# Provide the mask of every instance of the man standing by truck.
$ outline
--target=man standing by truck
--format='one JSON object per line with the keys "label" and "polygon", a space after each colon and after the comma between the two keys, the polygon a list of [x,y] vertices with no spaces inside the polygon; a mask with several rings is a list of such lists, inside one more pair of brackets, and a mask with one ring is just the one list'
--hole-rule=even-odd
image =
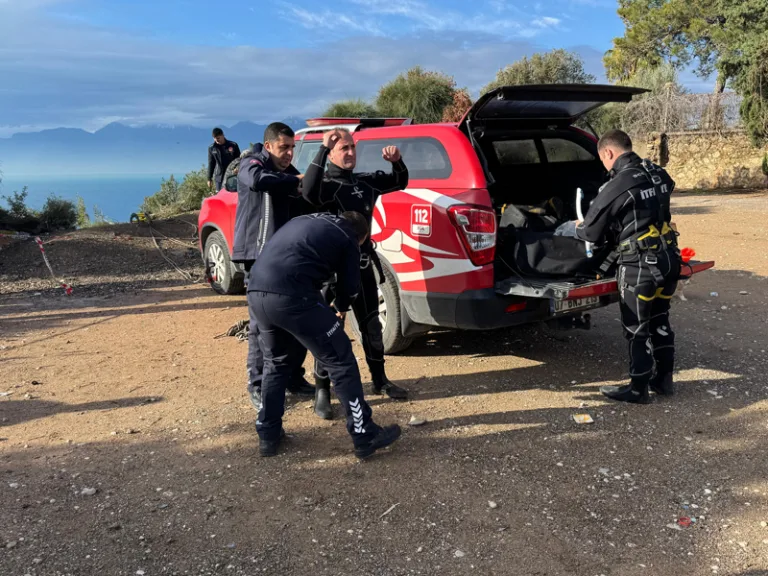
{"label": "man standing by truck", "polygon": [[[310,207],[303,199],[299,189],[303,178],[292,164],[295,145],[295,135],[292,129],[285,124],[277,122],[269,125],[264,134],[264,144],[256,144],[248,155],[241,159],[237,174],[238,203],[236,213],[232,261],[243,264],[249,285],[252,266],[274,233],[294,217],[307,213]],[[261,387],[264,365],[264,358],[260,346],[257,322],[251,313],[248,343],[248,358],[247,363],[249,395],[254,406],[259,409],[261,402]],[[305,381],[303,376],[302,359],[286,389],[294,395],[313,396],[316,390]],[[330,147],[335,141],[334,135],[329,133],[323,141]],[[310,167],[308,173],[319,170],[317,163],[319,153],[315,165]],[[318,177],[311,179],[315,186],[319,186]]]}
{"label": "man standing by truck", "polygon": [[219,191],[222,187],[225,172],[230,163],[239,157],[241,153],[237,143],[227,140],[222,129],[217,127],[213,129],[212,133],[214,141],[208,148],[208,186],[210,189],[215,183],[215,191]]}
{"label": "man standing by truck", "polygon": [[[302,195],[312,204],[320,209],[339,214],[349,211],[353,211],[363,215],[370,228],[374,207],[379,196],[386,193],[406,189],[408,182],[408,171],[397,146],[387,146],[382,151],[382,157],[392,164],[392,173],[377,172],[372,174],[353,173],[356,166],[356,148],[354,139],[349,131],[338,129],[333,131],[337,136],[337,141],[330,145],[326,142],[321,146],[314,164],[318,169],[325,165],[326,160],[331,160],[319,187],[314,180],[315,176],[322,177],[322,170],[308,171],[306,180],[303,184]],[[372,242],[369,238],[362,246],[360,266],[361,284],[360,294],[352,306],[362,338],[366,359],[372,376],[374,392],[394,399],[407,400],[407,390],[395,385],[387,378],[384,367],[384,348],[381,323],[379,319],[379,301],[374,266],[383,274]],[[323,419],[332,419],[330,403],[330,380],[326,369],[321,363],[315,362],[316,390],[315,412]],[[326,301],[332,300],[334,289],[331,285],[326,291]]]}
{"label": "man standing by truck", "polygon": [[575,236],[590,243],[608,243],[616,247],[607,263],[618,262],[617,280],[620,296],[621,321],[629,346],[631,383],[624,386],[602,386],[601,393],[614,400],[644,404],[650,402],[649,389],[660,395],[671,396],[674,392],[673,375],[675,348],[675,336],[669,322],[670,303],[679,279],[681,262],[675,232],[671,229],[670,196],[675,184],[662,168],[640,157],[632,151],[632,141],[625,132],[612,130],[602,136],[598,144],[598,153],[611,178],[602,188],[582,222],[577,223]]}

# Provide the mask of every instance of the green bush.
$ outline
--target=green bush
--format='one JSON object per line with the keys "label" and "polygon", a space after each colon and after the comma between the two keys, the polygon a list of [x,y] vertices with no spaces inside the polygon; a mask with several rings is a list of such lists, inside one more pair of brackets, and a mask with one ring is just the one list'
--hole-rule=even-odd
{"label": "green bush", "polygon": [[762,163],[762,171],[764,175],[768,176],[768,153],[766,153],[763,158]]}
{"label": "green bush", "polygon": [[158,216],[166,217],[197,210],[200,208],[203,199],[212,193],[207,184],[207,173],[205,167],[187,174],[180,183],[171,175],[168,180],[164,179],[161,181],[160,190],[153,195],[145,198],[140,210]]}
{"label": "green bush", "polygon": [[91,221],[90,217],[87,212],[87,208],[85,202],[83,198],[77,195],[77,204],[76,208],[77,214],[77,228],[86,228],[91,226]]}
{"label": "green bush", "polygon": [[78,218],[78,212],[74,202],[64,199],[52,194],[47,199],[43,207],[38,216],[41,224],[42,230],[49,231],[68,230],[76,228]]}
{"label": "green bush", "polygon": [[9,196],[3,196],[7,203],[10,210],[9,212],[11,217],[23,219],[33,216],[33,212],[26,205],[26,199],[28,195],[28,187],[24,186],[21,192],[15,191]]}

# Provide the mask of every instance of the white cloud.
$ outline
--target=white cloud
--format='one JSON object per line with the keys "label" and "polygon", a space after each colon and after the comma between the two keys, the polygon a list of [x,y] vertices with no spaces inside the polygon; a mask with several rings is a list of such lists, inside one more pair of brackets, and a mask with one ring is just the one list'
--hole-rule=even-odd
{"label": "white cloud", "polygon": [[555,28],[559,26],[561,22],[561,20],[557,18],[545,16],[545,17],[538,18],[532,21],[533,25],[540,28]]}

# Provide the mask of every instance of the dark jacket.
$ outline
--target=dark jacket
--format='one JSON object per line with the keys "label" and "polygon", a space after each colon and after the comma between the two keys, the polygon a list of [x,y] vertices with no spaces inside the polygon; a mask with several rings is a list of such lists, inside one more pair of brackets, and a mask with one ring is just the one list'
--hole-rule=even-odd
{"label": "dark jacket", "polygon": [[348,311],[359,290],[360,274],[359,270],[360,252],[355,231],[347,221],[331,214],[314,214],[295,218],[278,230],[266,246],[253,266],[247,291],[267,292],[302,298],[320,298],[320,288],[336,274],[337,280],[334,306],[341,312]]}
{"label": "dark jacket", "polygon": [[208,173],[207,177],[209,181],[222,182],[225,171],[231,162],[239,157],[241,153],[238,144],[234,142],[226,140],[224,144],[220,145],[214,142],[208,147]]}
{"label": "dark jacket", "polygon": [[670,222],[670,197],[674,187],[674,182],[664,170],[647,160],[643,160],[632,151],[619,157],[610,173],[610,179],[601,189],[584,218],[584,222],[576,228],[577,238],[597,244],[609,244],[613,245],[646,232],[651,225],[655,225],[661,230],[662,224]]}
{"label": "dark jacket", "polygon": [[302,198],[299,188],[300,180],[296,177],[299,173],[292,165],[284,172],[277,171],[272,163],[269,153],[261,144],[256,144],[250,154],[243,156],[238,167],[237,180],[238,203],[236,212],[232,261],[248,263],[255,261],[266,243],[278,229],[294,217],[307,213],[311,208]]}
{"label": "dark jacket", "polygon": [[[338,214],[348,211],[355,211],[365,216],[369,225],[372,221],[374,206],[381,195],[391,192],[403,190],[407,187],[409,179],[408,169],[402,159],[393,164],[393,172],[358,173],[340,168],[334,164],[329,164],[324,174],[322,170],[326,162],[329,150],[321,145],[315,160],[307,171],[301,192],[308,202],[322,210]],[[372,250],[370,242],[363,247],[364,253]],[[319,186],[316,178],[323,179]]]}

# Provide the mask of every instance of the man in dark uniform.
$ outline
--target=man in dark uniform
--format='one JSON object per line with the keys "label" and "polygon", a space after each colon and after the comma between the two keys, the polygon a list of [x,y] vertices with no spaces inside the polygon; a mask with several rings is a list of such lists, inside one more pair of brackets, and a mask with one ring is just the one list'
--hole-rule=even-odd
{"label": "man in dark uniform", "polygon": [[[252,268],[253,273],[248,286],[248,305],[259,327],[259,337],[264,352],[265,368],[262,387],[262,404],[256,426],[260,437],[260,455],[266,457],[276,455],[283,436],[282,419],[286,389],[307,348],[327,368],[347,418],[347,429],[352,437],[356,456],[363,458],[392,443],[400,436],[400,428],[396,425],[383,428],[373,422],[371,409],[365,401],[358,366],[349,340],[342,326],[343,318],[359,290],[360,246],[368,239],[369,230],[365,218],[357,212],[345,212],[340,217],[329,214],[318,214],[298,217],[283,226],[267,244]],[[335,273],[337,279],[334,302],[330,307],[322,297],[320,289]]]}
{"label": "man in dark uniform", "polygon": [[[382,152],[383,158],[392,163],[393,173],[378,172],[371,174],[353,173],[356,163],[356,147],[352,136],[347,130],[334,130],[339,140],[330,149],[326,146],[321,146],[318,156],[319,162],[314,162],[318,170],[307,171],[307,180],[302,192],[304,198],[319,209],[338,214],[347,211],[353,211],[363,215],[370,228],[376,201],[382,194],[405,189],[408,183],[408,170],[396,146],[385,147]],[[382,282],[383,274],[372,242],[369,238],[361,249],[360,273],[361,277],[361,295],[354,302],[353,309],[361,335],[367,362],[372,376],[374,392],[395,399],[407,399],[407,390],[394,385],[386,376],[384,366],[384,348],[381,323],[379,317],[379,301],[374,266],[378,267]],[[315,366],[316,388],[315,412],[322,418],[332,419],[329,390],[332,378],[316,358]],[[326,158],[330,161],[320,187],[315,184],[314,177],[321,177]],[[325,289],[326,299],[330,301],[333,297],[334,289],[332,285]]]}
{"label": "man in dark uniform", "polygon": [[629,346],[631,382],[626,386],[601,386],[601,393],[615,400],[644,404],[650,401],[649,388],[660,395],[671,396],[674,392],[673,380],[675,337],[669,322],[670,301],[676,289],[681,263],[675,232],[670,229],[670,197],[675,184],[663,169],[633,153],[631,138],[624,132],[614,130],[606,133],[598,143],[599,157],[610,174],[610,181],[603,186],[584,219],[576,228],[577,238],[594,243],[609,243],[617,247],[603,267],[604,272],[618,262],[617,279],[620,292],[620,307],[622,324]]}
{"label": "man in dark uniform", "polygon": [[[257,144],[241,158],[237,170],[237,182],[238,200],[235,223],[234,242],[232,261],[243,264],[250,281],[250,274],[253,264],[273,234],[292,218],[307,213],[312,207],[304,201],[299,190],[303,177],[291,164],[295,147],[294,132],[284,123],[272,123],[265,130],[263,145]],[[263,370],[263,355],[259,345],[257,323],[251,314],[248,344],[248,390],[253,405],[258,409],[261,403],[260,394]],[[306,396],[314,395],[314,388],[303,379],[304,371],[300,362],[293,379],[286,387],[291,393]],[[324,139],[329,146],[332,138],[330,134]]]}
{"label": "man in dark uniform", "polygon": [[225,172],[230,163],[239,157],[241,153],[237,143],[227,140],[222,129],[217,127],[213,129],[212,134],[215,141],[208,147],[208,186],[210,189],[215,183],[215,190],[219,191],[222,187]]}

